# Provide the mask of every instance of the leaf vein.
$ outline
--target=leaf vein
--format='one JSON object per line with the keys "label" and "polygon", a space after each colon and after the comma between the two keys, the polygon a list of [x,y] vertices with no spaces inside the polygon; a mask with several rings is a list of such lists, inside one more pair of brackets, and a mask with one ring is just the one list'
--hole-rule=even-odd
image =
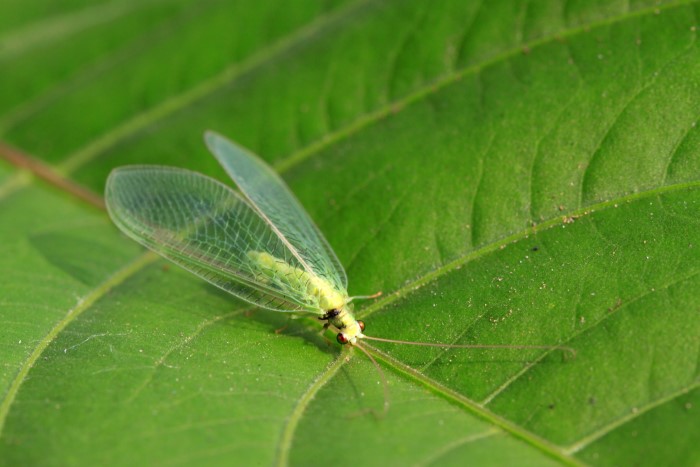
{"label": "leaf vein", "polygon": [[8,414],[22,384],[25,380],[30,370],[55,338],[69,325],[111,290],[153,262],[158,258],[154,253],[146,252],[116,272],[77,303],[75,307],[69,310],[66,314],[46,335],[37,345],[20,368],[0,404],[0,436],[1,436]]}
{"label": "leaf vein", "polygon": [[700,387],[700,380],[697,380],[687,387],[671,393],[663,397],[659,398],[640,408],[636,408],[626,415],[604,426],[583,438],[577,442],[572,444],[564,449],[565,454],[572,455],[584,449],[589,445],[605,436],[623,425],[636,419],[642,415],[654,409],[672,401]]}

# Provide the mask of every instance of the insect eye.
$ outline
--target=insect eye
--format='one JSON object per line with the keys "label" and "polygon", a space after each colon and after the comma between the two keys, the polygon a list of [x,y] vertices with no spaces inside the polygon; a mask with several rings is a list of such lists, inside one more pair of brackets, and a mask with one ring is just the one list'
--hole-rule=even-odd
{"label": "insect eye", "polygon": [[363,331],[365,330],[365,323],[363,321],[359,320],[357,322],[362,332]]}
{"label": "insect eye", "polygon": [[346,337],[343,333],[338,333],[337,336],[337,342],[342,345],[346,344],[348,343],[348,339]]}

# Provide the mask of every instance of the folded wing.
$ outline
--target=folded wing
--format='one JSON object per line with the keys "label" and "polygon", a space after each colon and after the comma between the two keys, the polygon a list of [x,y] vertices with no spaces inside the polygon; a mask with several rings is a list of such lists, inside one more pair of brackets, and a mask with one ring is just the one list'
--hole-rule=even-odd
{"label": "folded wing", "polygon": [[251,259],[250,252],[265,252],[291,266],[285,270],[300,273],[305,269],[297,255],[271,226],[247,201],[230,188],[209,177],[183,169],[154,166],[129,166],[114,170],[108,178],[105,195],[109,214],[117,226],[128,235],[145,246],[217,286],[255,305],[278,311],[306,311],[323,314],[315,297],[309,296],[300,281],[287,278],[263,277],[258,266]]}
{"label": "folded wing", "polygon": [[330,246],[302,206],[276,172],[254,154],[216,133],[210,131],[205,134],[206,144],[235,183],[257,211],[288,241],[289,248],[307,271],[325,279],[338,290],[347,291],[347,279],[344,269]]}

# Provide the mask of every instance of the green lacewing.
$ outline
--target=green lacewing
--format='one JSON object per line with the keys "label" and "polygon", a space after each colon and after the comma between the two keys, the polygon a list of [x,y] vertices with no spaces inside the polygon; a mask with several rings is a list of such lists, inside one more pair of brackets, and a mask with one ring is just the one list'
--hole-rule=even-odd
{"label": "green lacewing", "polygon": [[105,195],[108,212],[114,223],[127,235],[148,248],[220,288],[259,307],[282,312],[305,312],[314,314],[336,333],[338,342],[358,347],[378,366],[375,360],[358,342],[363,339],[406,344],[452,348],[516,348],[573,350],[565,347],[528,345],[460,345],[403,341],[368,336],[364,334],[365,324],[354,317],[352,306],[353,299],[379,296],[350,297],[347,291],[347,276],[335,253],[307,213],[277,173],[253,153],[211,130],[204,135],[206,145],[238,187],[239,192],[214,179],[199,173],[179,168],[146,165],[121,167],[112,171],[107,180]]}
{"label": "green lacewing", "polygon": [[355,344],[363,336],[364,324],[354,318],[350,297],[347,292],[347,276],[335,253],[306,212],[277,173],[258,157],[215,132],[205,133],[205,141],[209,149],[239,188],[240,193],[206,175],[179,168],[156,166],[127,166],[114,169],[107,180],[105,196],[109,215],[117,226],[130,237],[169,260],[234,295],[259,307],[284,312],[306,312],[315,314],[329,326],[339,330],[337,342]]}

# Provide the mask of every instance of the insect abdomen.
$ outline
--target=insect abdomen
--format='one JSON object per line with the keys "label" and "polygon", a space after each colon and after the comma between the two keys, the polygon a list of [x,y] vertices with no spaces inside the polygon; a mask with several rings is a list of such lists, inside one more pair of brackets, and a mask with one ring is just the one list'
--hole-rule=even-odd
{"label": "insect abdomen", "polygon": [[266,252],[254,251],[250,250],[247,254],[256,275],[256,279],[266,282],[277,283],[280,287],[303,291],[305,295],[313,298],[315,303],[313,305],[318,307],[319,311],[325,311],[333,309],[340,309],[346,302],[346,295],[334,288],[327,280],[296,267],[292,266],[285,261],[275,257]]}

